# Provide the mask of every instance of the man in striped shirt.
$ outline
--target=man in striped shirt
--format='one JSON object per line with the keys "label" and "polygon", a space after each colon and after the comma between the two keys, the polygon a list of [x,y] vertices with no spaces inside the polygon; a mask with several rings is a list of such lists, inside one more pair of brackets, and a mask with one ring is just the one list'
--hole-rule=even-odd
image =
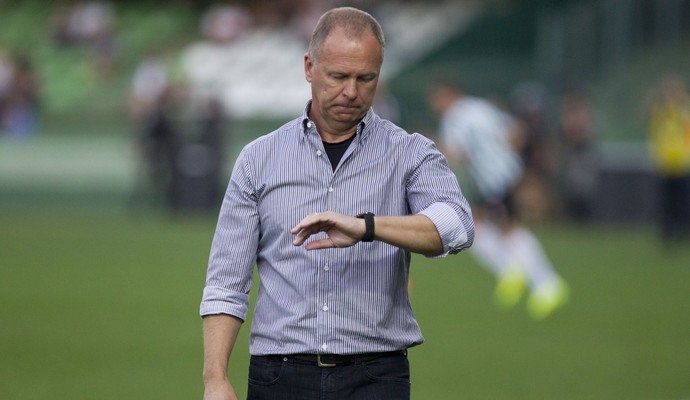
{"label": "man in striped shirt", "polygon": [[313,94],[302,116],[247,145],[239,155],[224,198],[212,246],[200,313],[203,317],[205,399],[235,399],[235,392],[227,377],[228,361],[241,324],[246,319],[254,264],[261,279],[250,334],[249,399],[339,398],[348,399],[410,399],[410,383],[406,349],[424,342],[411,308],[407,290],[411,252],[437,257],[456,253],[472,245],[474,229],[470,208],[444,158],[429,138],[409,133],[376,115],[371,108],[383,60],[385,38],[377,21],[367,13],[351,8],[336,8],[324,14],[318,22],[304,60],[305,76]]}

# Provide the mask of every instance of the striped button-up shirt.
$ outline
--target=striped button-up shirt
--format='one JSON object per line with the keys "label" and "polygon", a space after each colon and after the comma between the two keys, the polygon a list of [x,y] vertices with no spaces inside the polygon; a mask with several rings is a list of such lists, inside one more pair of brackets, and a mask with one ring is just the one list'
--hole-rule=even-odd
{"label": "striped button-up shirt", "polygon": [[410,252],[379,241],[358,243],[351,247],[307,251],[303,246],[295,247],[290,229],[306,216],[314,212],[331,211],[352,215],[368,211],[380,216],[424,214],[434,223],[443,242],[444,255],[458,252],[472,244],[474,229],[470,209],[447,163],[432,141],[419,134],[409,134],[370,110],[358,127],[356,136],[335,169],[331,166],[314,123],[307,118],[308,105],[303,116],[248,144],[238,157],[223,201],[210,255],[206,283],[200,309],[201,315],[228,314],[246,320],[254,264],[258,269],[259,283],[250,336],[250,353],[254,355],[307,353],[316,354],[353,354],[401,350],[422,343],[423,337],[411,309],[407,288]]}

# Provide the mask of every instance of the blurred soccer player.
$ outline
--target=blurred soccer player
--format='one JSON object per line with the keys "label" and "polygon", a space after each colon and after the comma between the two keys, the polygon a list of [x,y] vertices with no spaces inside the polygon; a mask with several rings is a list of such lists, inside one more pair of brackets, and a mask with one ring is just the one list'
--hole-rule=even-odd
{"label": "blurred soccer player", "polygon": [[660,224],[663,240],[668,245],[684,242],[690,231],[690,102],[685,81],[677,76],[669,75],[662,80],[659,91],[659,97],[652,110],[649,137],[654,164],[661,181],[661,191]]}
{"label": "blurred soccer player", "polygon": [[478,193],[476,204],[473,208],[476,227],[476,239],[471,251],[481,263],[497,276],[497,284],[495,293],[498,304],[504,307],[512,307],[519,301],[527,284],[531,292],[528,302],[529,314],[536,319],[543,319],[564,303],[568,292],[566,284],[555,271],[536,237],[519,221],[513,196],[522,174],[522,167],[518,151],[521,141],[518,125],[512,117],[488,101],[464,95],[460,89],[449,83],[436,83],[429,88],[428,102],[431,109],[441,117],[441,130],[442,148],[451,164],[466,167],[473,180]]}

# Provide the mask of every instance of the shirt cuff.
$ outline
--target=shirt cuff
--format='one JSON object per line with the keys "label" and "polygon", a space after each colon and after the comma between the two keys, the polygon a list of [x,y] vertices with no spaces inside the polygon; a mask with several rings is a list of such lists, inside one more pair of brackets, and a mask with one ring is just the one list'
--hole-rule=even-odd
{"label": "shirt cuff", "polygon": [[226,314],[234,316],[244,321],[247,317],[249,301],[249,296],[244,293],[240,293],[216,286],[208,286],[204,288],[202,300],[200,307],[200,316],[219,314]]}
{"label": "shirt cuff", "polygon": [[443,247],[443,253],[434,256],[434,258],[447,256],[449,254],[455,254],[464,248],[464,244],[468,242],[468,234],[460,218],[452,207],[443,203],[435,203],[418,213],[428,217],[436,227],[441,239]]}

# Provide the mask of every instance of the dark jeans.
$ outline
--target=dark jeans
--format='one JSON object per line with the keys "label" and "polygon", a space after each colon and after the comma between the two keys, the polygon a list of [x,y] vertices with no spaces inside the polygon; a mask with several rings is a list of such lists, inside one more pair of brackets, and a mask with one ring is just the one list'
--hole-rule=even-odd
{"label": "dark jeans", "polygon": [[402,354],[333,367],[323,367],[290,358],[252,356],[250,361],[248,393],[248,400],[329,400],[333,399],[354,400],[376,400],[380,399],[391,400],[410,400],[409,362],[406,356]]}
{"label": "dark jeans", "polygon": [[690,175],[686,175],[679,177],[666,177],[662,179],[661,208],[661,226],[663,238],[668,241],[681,240],[687,237],[690,232]]}

